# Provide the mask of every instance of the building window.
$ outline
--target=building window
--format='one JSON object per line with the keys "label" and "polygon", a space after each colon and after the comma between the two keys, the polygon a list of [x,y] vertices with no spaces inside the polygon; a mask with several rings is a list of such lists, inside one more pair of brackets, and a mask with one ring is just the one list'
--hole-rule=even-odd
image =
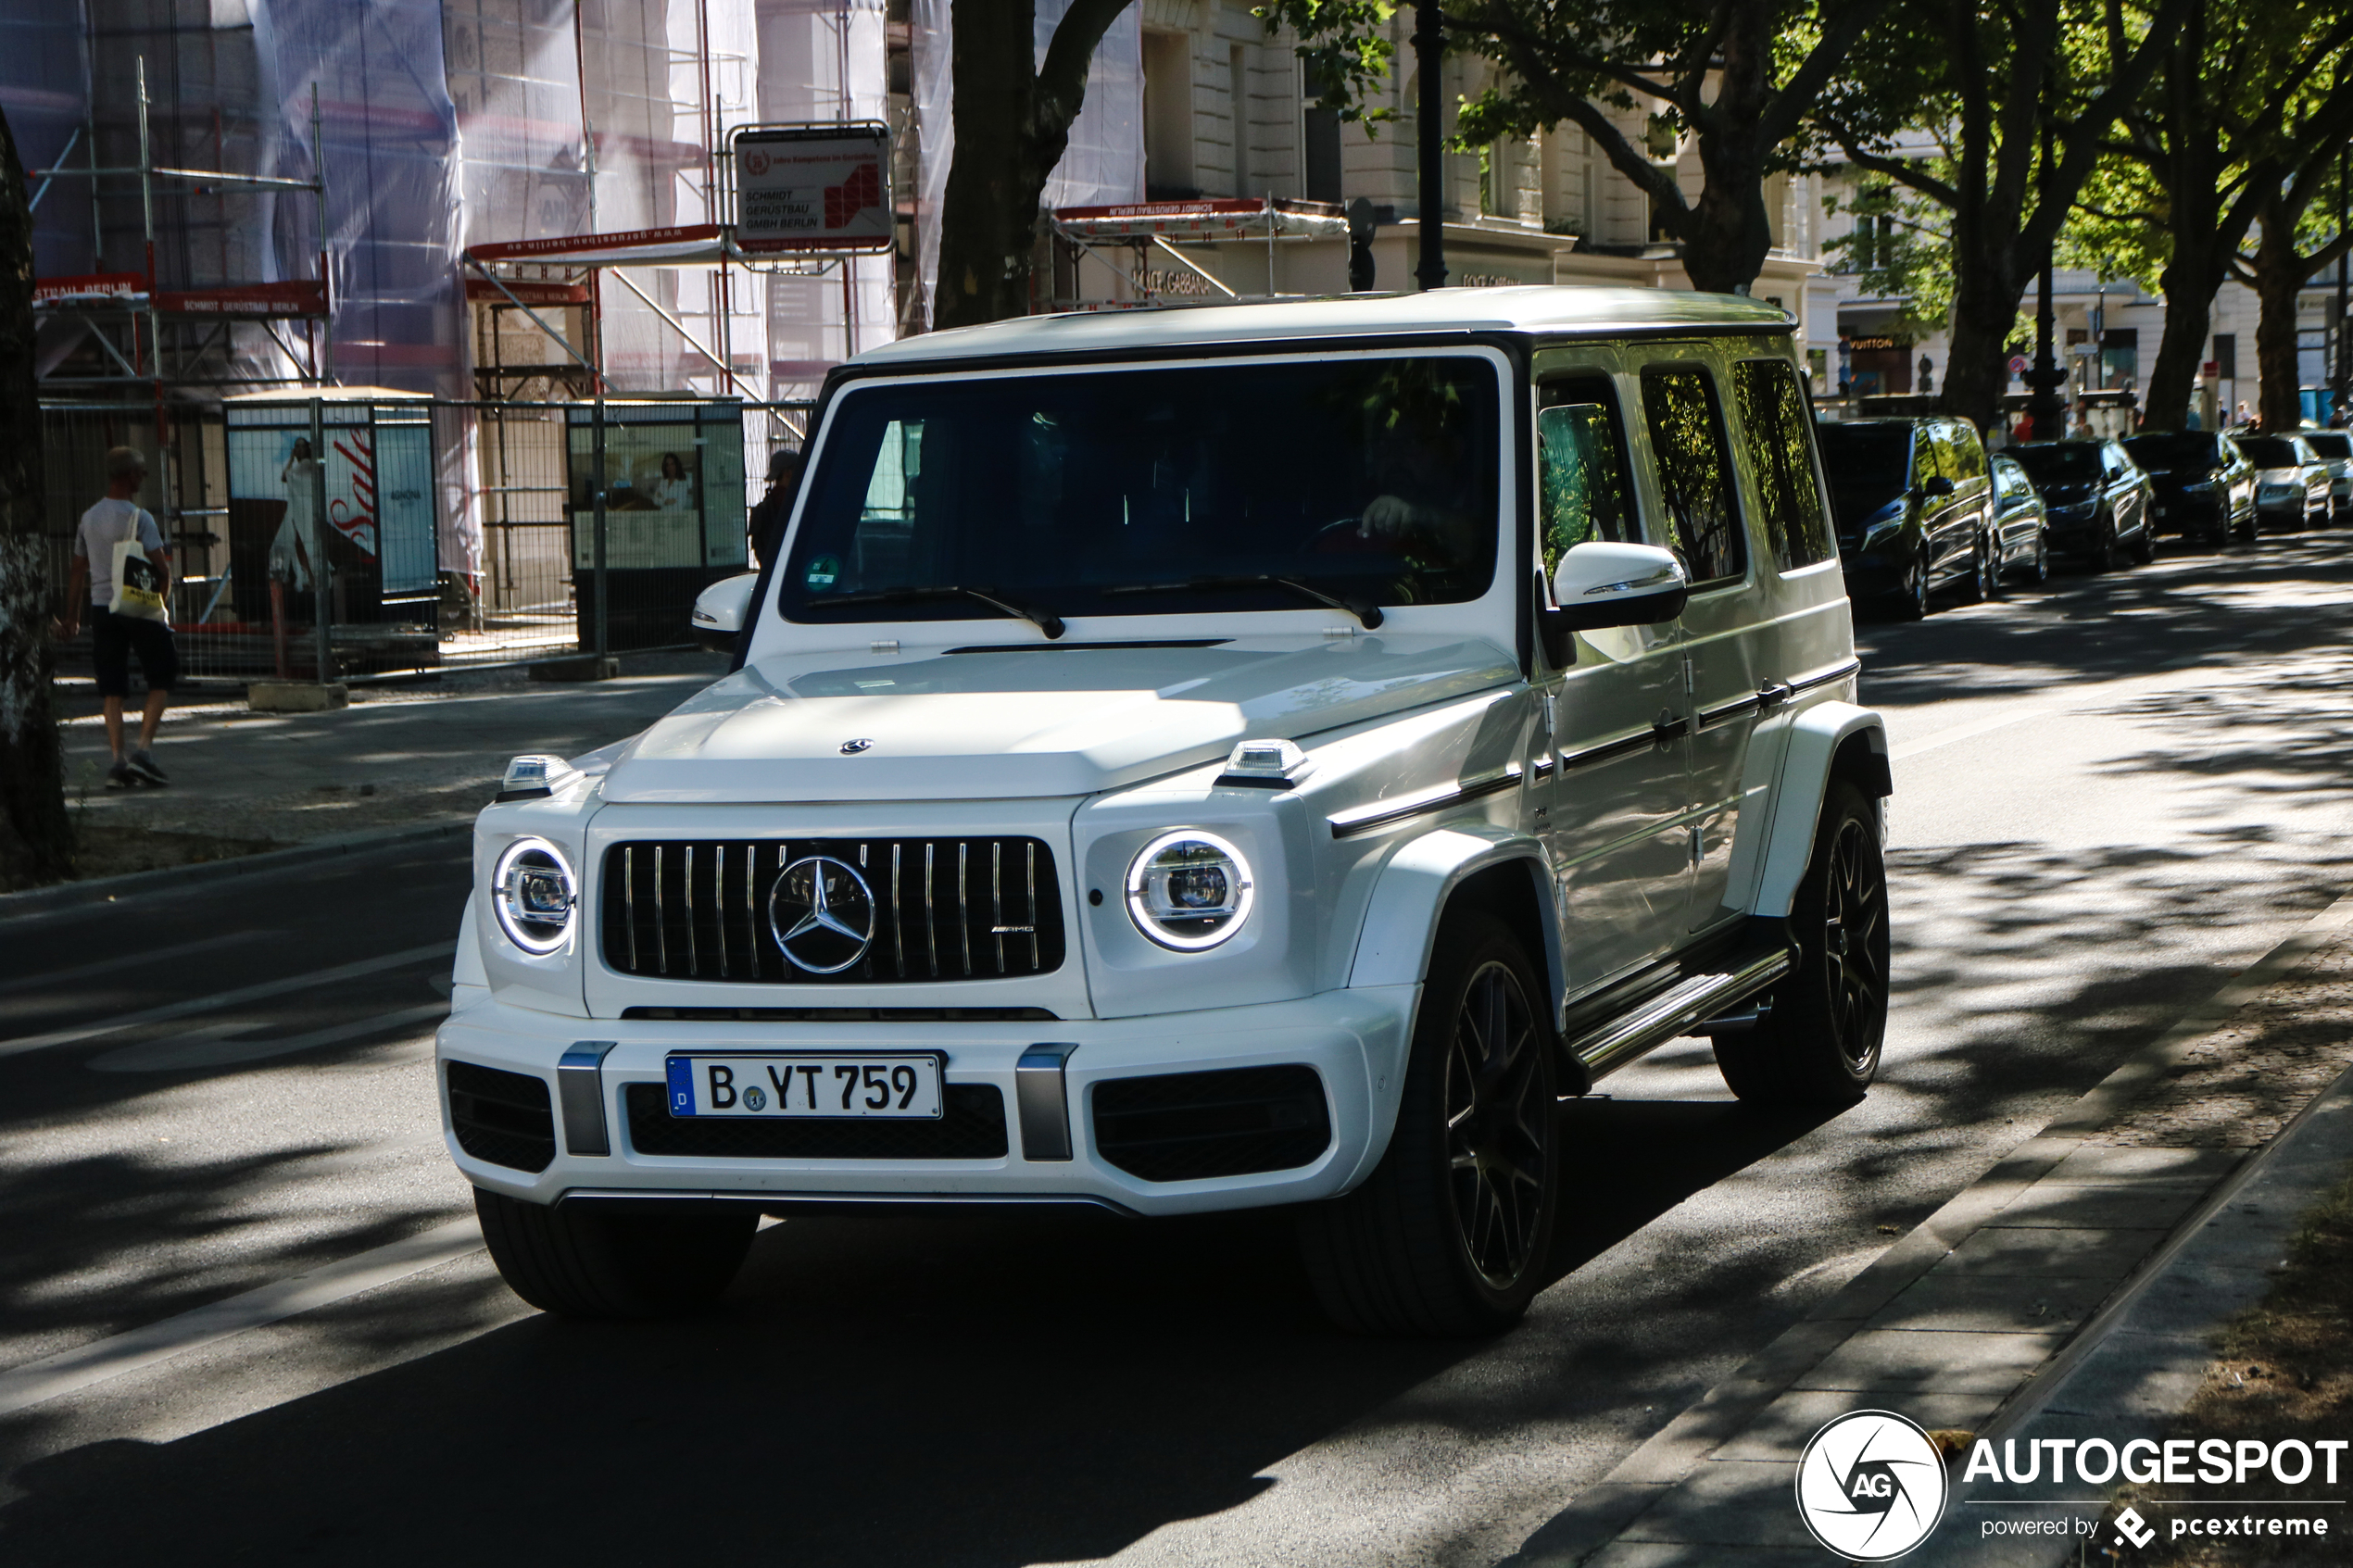
{"label": "building window", "polygon": [[1339,110],[1323,107],[1316,102],[1326,89],[1320,73],[1308,65],[1304,73],[1304,100],[1303,127],[1305,149],[1304,192],[1306,199],[1337,204],[1342,201],[1340,124]]}
{"label": "building window", "polygon": [[1193,168],[1190,40],[1188,34],[1147,31],[1143,36],[1145,173],[1148,200],[1183,200],[1199,196]]}

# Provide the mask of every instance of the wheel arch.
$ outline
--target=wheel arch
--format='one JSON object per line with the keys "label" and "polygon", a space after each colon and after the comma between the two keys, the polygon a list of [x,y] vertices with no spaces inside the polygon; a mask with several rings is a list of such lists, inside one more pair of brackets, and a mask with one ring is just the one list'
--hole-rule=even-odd
{"label": "wheel arch", "polygon": [[1776,796],[1777,804],[1752,914],[1785,919],[1812,855],[1824,797],[1832,779],[1850,781],[1868,797],[1881,801],[1893,795],[1892,771],[1883,722],[1878,712],[1849,703],[1834,701],[1815,704],[1793,720]]}
{"label": "wheel arch", "polygon": [[1396,851],[1377,881],[1360,933],[1348,983],[1352,987],[1418,984],[1425,978],[1437,931],[1446,915],[1456,908],[1482,908],[1511,925],[1543,970],[1555,1014],[1565,982],[1557,909],[1552,895],[1552,873],[1540,844],[1530,835],[1480,822],[1443,826],[1420,835]]}

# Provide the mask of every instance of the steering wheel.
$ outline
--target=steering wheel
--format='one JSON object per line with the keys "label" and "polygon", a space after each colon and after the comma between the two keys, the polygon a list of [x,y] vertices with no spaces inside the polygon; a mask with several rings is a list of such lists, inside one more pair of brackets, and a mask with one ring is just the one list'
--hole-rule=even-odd
{"label": "steering wheel", "polygon": [[1325,555],[1366,553],[1383,542],[1362,539],[1358,533],[1363,520],[1358,516],[1350,516],[1320,527],[1299,546],[1296,553],[1302,555]]}

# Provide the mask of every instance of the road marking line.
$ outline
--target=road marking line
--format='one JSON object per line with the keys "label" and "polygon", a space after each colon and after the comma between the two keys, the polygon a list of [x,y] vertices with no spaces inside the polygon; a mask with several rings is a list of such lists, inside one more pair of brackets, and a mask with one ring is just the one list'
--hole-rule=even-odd
{"label": "road marking line", "polygon": [[411,963],[427,958],[455,953],[455,941],[442,941],[334,968],[181,1002],[167,1004],[89,1024],[14,1039],[0,1040],[0,1059],[85,1040],[140,1024],[172,1020],[215,1010],[251,1000],[315,987]]}
{"label": "road marking line", "polygon": [[231,1030],[262,1027],[251,1022],[231,1023],[227,1028],[201,1027],[188,1035],[126,1047],[102,1054],[84,1064],[93,1070],[110,1073],[192,1071],[266,1060],[447,1015],[448,1003],[438,1000],[390,1013],[371,1016],[293,1035],[257,1040],[220,1037]]}
{"label": "road marking line", "polygon": [[2063,708],[2039,706],[2022,711],[1954,727],[1935,734],[1924,739],[1894,748],[1890,754],[1891,760],[1900,760],[1944,746],[1973,738],[2013,724],[2063,712]]}
{"label": "road marking line", "polygon": [[[285,934],[279,930],[252,929],[208,937],[167,947],[141,950],[136,960],[143,967],[232,945]],[[120,974],[125,961],[120,955],[92,963],[0,982],[0,996],[104,973]]]}
{"label": "road marking line", "polygon": [[484,1246],[477,1220],[469,1215],[344,1261],[131,1331],[0,1373],[0,1417],[233,1336],[321,1307],[465,1257]]}

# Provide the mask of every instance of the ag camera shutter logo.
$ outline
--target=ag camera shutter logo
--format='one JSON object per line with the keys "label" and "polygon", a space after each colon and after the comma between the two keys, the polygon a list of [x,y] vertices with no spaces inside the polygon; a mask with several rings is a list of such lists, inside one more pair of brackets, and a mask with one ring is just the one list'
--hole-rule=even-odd
{"label": "ag camera shutter logo", "polygon": [[1818,1431],[1800,1458],[1795,1483],[1796,1506],[1810,1533],[1825,1549],[1851,1562],[1880,1562],[1902,1557],[1926,1539],[1940,1519],[1948,1495],[1943,1457],[1924,1429],[1901,1415],[1881,1411],[1860,1411],[1837,1418]]}

